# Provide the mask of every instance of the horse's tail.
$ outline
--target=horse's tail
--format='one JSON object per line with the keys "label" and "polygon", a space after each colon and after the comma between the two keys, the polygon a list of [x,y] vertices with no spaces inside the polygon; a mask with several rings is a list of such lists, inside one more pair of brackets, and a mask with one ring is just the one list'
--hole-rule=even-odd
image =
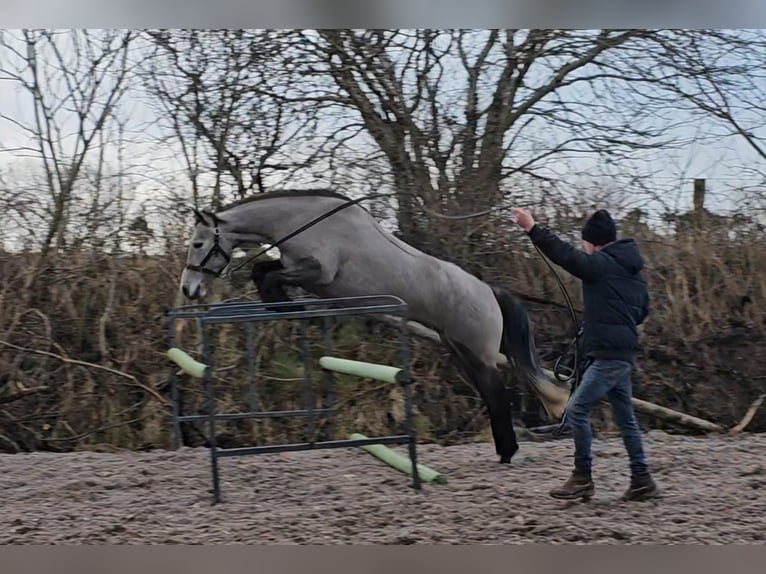
{"label": "horse's tail", "polygon": [[491,286],[495,297],[500,307],[503,319],[503,332],[501,346],[501,351],[509,361],[513,362],[527,380],[538,392],[548,413],[555,418],[559,418],[563,412],[562,398],[565,402],[564,390],[557,386],[549,379],[541,368],[535,343],[533,327],[528,312],[518,299],[505,289],[495,286]]}
{"label": "horse's tail", "polygon": [[526,309],[515,296],[506,290],[492,285],[493,293],[500,307],[503,319],[503,330],[501,350],[509,360],[513,359],[516,366],[528,377],[536,375],[541,373],[535,344],[532,324]]}

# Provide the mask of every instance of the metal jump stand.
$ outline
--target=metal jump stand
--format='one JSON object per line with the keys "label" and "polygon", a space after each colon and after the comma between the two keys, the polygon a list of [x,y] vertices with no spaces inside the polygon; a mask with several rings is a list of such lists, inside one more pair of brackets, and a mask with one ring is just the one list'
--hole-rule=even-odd
{"label": "metal jump stand", "polygon": [[[395,296],[314,299],[275,303],[249,302],[183,306],[167,311],[170,348],[176,348],[176,322],[181,319],[197,319],[201,327],[202,361],[206,367],[203,373],[206,414],[180,415],[176,366],[172,370],[170,378],[173,426],[177,447],[182,444],[181,425],[186,422],[207,422],[207,438],[209,442],[214,503],[220,502],[219,458],[320,449],[354,447],[376,444],[388,445],[407,444],[412,467],[413,487],[420,490],[421,480],[418,470],[415,433],[412,421],[411,377],[409,365],[409,343],[406,327],[406,303]],[[316,418],[332,417],[335,413],[335,388],[332,370],[324,368],[325,408],[316,408],[311,377],[311,361],[307,333],[311,320],[321,318],[325,356],[332,355],[331,325],[334,317],[364,315],[368,314],[389,314],[401,317],[400,346],[401,370],[397,373],[396,381],[402,385],[405,405],[405,434],[365,438],[228,448],[218,447],[216,439],[216,422],[249,419],[303,417],[307,419],[307,435],[313,435]],[[254,332],[256,323],[277,320],[299,320],[304,367],[303,394],[304,409],[276,411],[259,411],[254,399]],[[245,323],[246,335],[249,388],[249,413],[217,413],[213,374],[215,369],[208,327],[226,323],[232,324]],[[334,439],[334,430],[331,426],[331,434]]]}

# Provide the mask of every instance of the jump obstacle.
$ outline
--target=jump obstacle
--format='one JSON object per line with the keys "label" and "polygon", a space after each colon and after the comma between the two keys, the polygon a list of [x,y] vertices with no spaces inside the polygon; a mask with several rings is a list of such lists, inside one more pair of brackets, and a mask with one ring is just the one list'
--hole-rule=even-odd
{"label": "jump obstacle", "polygon": [[[170,381],[173,427],[177,448],[182,444],[181,424],[189,422],[206,422],[211,468],[212,487],[214,503],[221,501],[219,458],[334,448],[360,447],[394,468],[411,475],[413,487],[420,491],[422,481],[442,483],[447,481],[443,475],[417,462],[416,436],[412,419],[411,378],[409,366],[409,343],[405,316],[407,307],[403,300],[393,296],[300,300],[279,303],[247,302],[182,306],[168,311],[168,356],[183,372],[204,382],[205,414],[183,415],[179,412],[179,390],[176,369],[171,370]],[[342,373],[402,386],[405,411],[404,423],[405,434],[371,437],[355,433],[342,440],[335,440],[333,425],[328,426],[333,440],[227,448],[218,447],[215,422],[251,419],[302,417],[307,419],[307,435],[312,437],[317,418],[330,418],[336,414],[335,382],[333,373]],[[257,410],[255,399],[254,336],[256,325],[264,321],[298,320],[304,364],[303,393],[303,409],[272,411]],[[331,327],[335,317],[386,314],[402,317],[399,340],[401,367],[396,367],[332,357]],[[218,413],[213,380],[216,371],[210,337],[210,327],[223,324],[245,324],[247,350],[249,413]],[[325,354],[318,360],[324,375],[324,407],[316,407],[311,376],[312,361],[309,355],[308,328],[313,319],[321,319]],[[178,320],[197,319],[201,330],[201,363],[177,346],[176,336]],[[385,446],[407,443],[409,459],[405,458]]]}

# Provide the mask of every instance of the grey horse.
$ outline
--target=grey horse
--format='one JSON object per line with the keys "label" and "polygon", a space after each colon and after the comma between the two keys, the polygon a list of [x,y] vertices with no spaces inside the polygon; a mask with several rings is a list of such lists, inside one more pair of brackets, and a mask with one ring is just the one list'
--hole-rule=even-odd
{"label": "grey horse", "polygon": [[[543,400],[546,410],[555,400],[548,395],[550,383],[538,364],[531,323],[523,306],[506,290],[486,283],[455,265],[424,253],[389,233],[360,205],[353,203],[280,244],[280,259],[255,265],[252,274],[264,302],[289,301],[284,286],[298,286],[320,298],[395,295],[406,302],[410,318],[436,331],[479,393],[488,411],[496,450],[501,463],[509,463],[518,449],[509,394],[497,365],[502,352]],[[349,201],[348,197],[326,190],[267,192],[223,207],[216,213],[194,211],[196,220],[188,251],[187,266],[181,277],[181,291],[190,300],[200,299],[206,295],[210,281],[227,268],[233,249],[272,244],[300,227]]]}

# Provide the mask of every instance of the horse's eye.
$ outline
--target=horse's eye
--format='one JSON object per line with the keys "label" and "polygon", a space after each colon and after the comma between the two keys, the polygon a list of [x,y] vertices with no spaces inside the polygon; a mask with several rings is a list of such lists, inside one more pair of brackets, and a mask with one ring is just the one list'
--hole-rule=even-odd
{"label": "horse's eye", "polygon": [[194,241],[193,246],[196,249],[198,249],[202,248],[203,244],[203,242],[195,242]]}

